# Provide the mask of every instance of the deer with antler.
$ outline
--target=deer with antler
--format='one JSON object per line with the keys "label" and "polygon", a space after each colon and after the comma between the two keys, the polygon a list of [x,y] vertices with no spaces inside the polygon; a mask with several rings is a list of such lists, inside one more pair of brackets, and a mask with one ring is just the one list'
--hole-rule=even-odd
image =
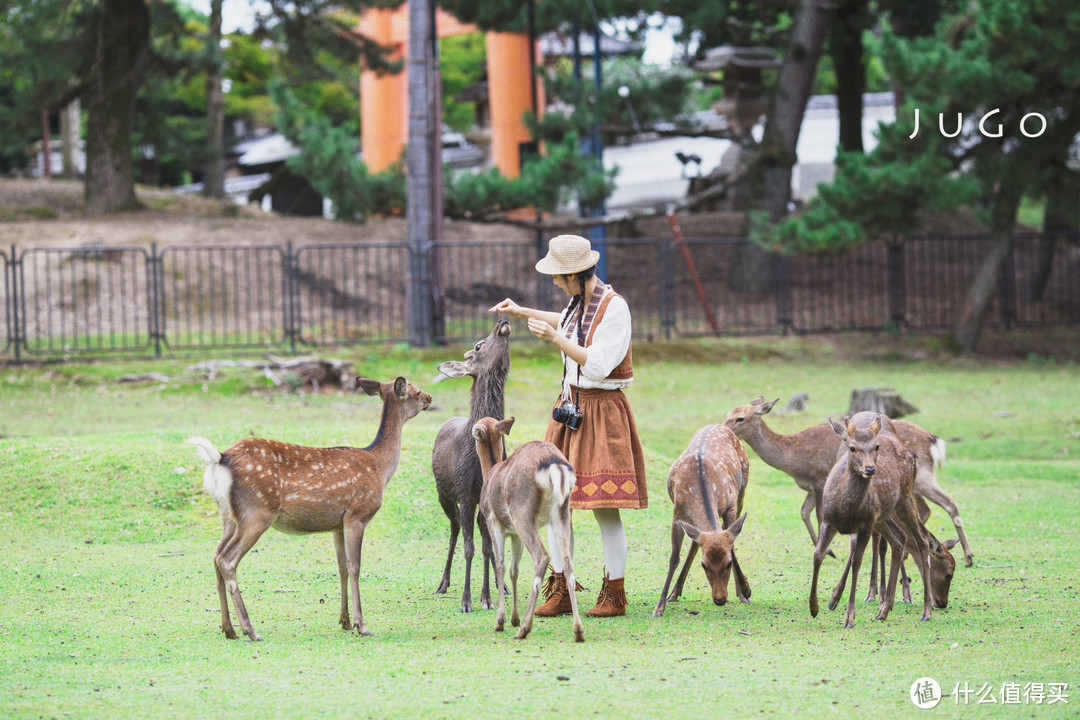
{"label": "deer with antler", "polygon": [[[662,616],[668,602],[678,600],[698,548],[702,552],[702,565],[710,585],[713,602],[719,606],[727,602],[730,573],[734,570],[737,597],[743,602],[749,602],[751,591],[748,581],[740,567],[734,551],[734,541],[742,530],[746,516],[742,511],[744,497],[749,477],[749,459],[740,441],[730,429],[719,423],[703,427],[695,432],[688,447],[673,464],[669,472],[667,486],[674,507],[671,534],[672,547],[667,577],[660,598],[652,613],[653,617]],[[684,535],[689,537],[692,543],[682,570],[670,595],[668,591],[679,560]]]}
{"label": "deer with antler", "polygon": [[[453,417],[446,421],[436,437],[432,455],[432,466],[440,504],[450,523],[449,547],[443,573],[435,594],[447,593],[450,583],[451,569],[459,533],[463,535],[465,562],[465,575],[461,601],[461,612],[472,611],[471,580],[472,561],[475,551],[473,531],[483,482],[483,476],[472,435],[472,426],[483,417],[504,418],[504,389],[510,367],[509,344],[511,329],[509,322],[500,320],[487,337],[479,341],[464,354],[464,361],[447,361],[440,364],[438,370],[449,378],[472,377],[469,417]],[[480,599],[482,609],[492,609],[489,587],[489,563],[493,564],[491,541],[485,521],[481,517],[479,525],[482,546],[483,582]]]}
{"label": "deer with antler", "polygon": [[[533,441],[523,444],[507,457],[505,449],[505,439],[514,423],[513,417],[505,419],[483,418],[473,425],[472,432],[484,477],[481,506],[493,544],[498,601],[495,631],[502,632],[505,624],[505,537],[511,538],[512,557],[509,569],[513,598],[512,625],[520,628],[514,638],[523,640],[530,632],[541,584],[550,559],[541,539],[540,528],[550,525],[554,552],[562,553],[573,619],[574,640],[584,642],[583,625],[579,615],[570,545],[571,522],[569,500],[576,481],[574,470],[560,450],[551,442]],[[517,583],[522,544],[529,550],[534,572],[524,618],[519,619]]]}
{"label": "deer with antler", "polygon": [[[383,401],[380,425],[372,443],[363,448],[340,447],[314,448],[257,438],[244,438],[221,453],[206,437],[191,438],[205,464],[204,488],[216,501],[223,527],[221,539],[213,556],[221,614],[221,628],[228,639],[238,638],[230,618],[228,599],[232,599],[242,631],[252,642],[262,639],[251,624],[237,581],[236,570],[241,560],[270,526],[287,534],[333,533],[340,580],[341,600],[340,625],[347,630],[355,629],[360,635],[370,635],[362,614],[358,583],[364,530],[382,505],[385,491],[398,465],[402,448],[402,430],[405,422],[430,407],[431,397],[401,377],[388,384],[357,376],[356,386],[370,396],[380,396]],[[349,605],[350,586],[355,601],[351,617]]]}

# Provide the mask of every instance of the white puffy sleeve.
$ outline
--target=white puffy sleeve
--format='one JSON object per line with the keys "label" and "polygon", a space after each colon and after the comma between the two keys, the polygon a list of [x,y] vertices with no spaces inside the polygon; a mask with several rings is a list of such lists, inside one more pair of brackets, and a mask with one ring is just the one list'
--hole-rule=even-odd
{"label": "white puffy sleeve", "polygon": [[632,327],[629,306],[621,296],[616,296],[610,300],[599,325],[594,328],[592,343],[588,348],[587,360],[582,369],[582,375],[595,382],[601,381],[608,376],[626,355],[631,343]]}

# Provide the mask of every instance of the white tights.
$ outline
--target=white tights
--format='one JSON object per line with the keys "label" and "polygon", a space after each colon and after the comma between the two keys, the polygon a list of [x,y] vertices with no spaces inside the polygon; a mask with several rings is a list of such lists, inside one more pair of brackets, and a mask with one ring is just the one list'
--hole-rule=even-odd
{"label": "white tights", "polygon": [[[597,509],[592,512],[600,528],[605,566],[609,580],[624,578],[627,555],[627,544],[624,526],[623,526],[618,508]],[[564,561],[550,525],[548,527],[549,552],[554,572],[564,572]],[[571,528],[570,544],[571,556],[573,556],[574,536]]]}

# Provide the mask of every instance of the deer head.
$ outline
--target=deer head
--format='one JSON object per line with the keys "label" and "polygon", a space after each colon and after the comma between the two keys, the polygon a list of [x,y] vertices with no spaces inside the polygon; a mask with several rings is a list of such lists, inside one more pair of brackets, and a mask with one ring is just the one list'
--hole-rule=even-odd
{"label": "deer head", "polygon": [[500,421],[490,417],[485,417],[475,423],[472,429],[472,434],[476,442],[477,452],[481,458],[492,466],[506,458],[504,437],[508,435],[515,421],[514,416]]}
{"label": "deer head", "polygon": [[735,539],[741,531],[746,517],[745,513],[728,527],[718,531],[704,531],[684,521],[679,521],[683,530],[690,539],[699,545],[701,552],[701,563],[709,583],[714,604],[721,606],[727,602],[729,581],[733,562],[732,552]]}
{"label": "deer head", "polygon": [[759,396],[747,404],[737,406],[728,413],[724,422],[725,426],[734,431],[737,437],[743,438],[746,431],[760,416],[769,413],[779,398],[769,402],[765,402],[763,397]]}
{"label": "deer head", "polygon": [[511,327],[509,321],[499,320],[486,338],[479,341],[470,349],[464,353],[464,361],[447,361],[440,364],[437,369],[443,374],[452,378],[459,378],[467,375],[475,378],[492,374],[500,374],[505,375],[509,368],[509,354],[508,350]]}
{"label": "deer head", "polygon": [[947,607],[949,594],[956,564],[950,550],[960,541],[956,539],[950,539],[940,543],[933,534],[928,532],[931,578],[931,587],[934,607],[943,609]]}
{"label": "deer head", "polygon": [[423,392],[416,386],[406,381],[405,377],[398,377],[392,382],[385,383],[362,377],[356,377],[355,382],[356,388],[362,390],[369,396],[379,396],[385,403],[389,398],[398,404],[403,412],[403,419],[410,419],[429,407],[432,401],[431,396]]}
{"label": "deer head", "polygon": [[841,422],[829,417],[830,426],[841,439],[840,454],[847,452],[849,456],[848,463],[849,468],[856,474],[866,480],[872,479],[876,472],[877,457],[880,446],[877,439],[881,426],[880,417],[875,417],[866,429],[860,431],[846,416]]}

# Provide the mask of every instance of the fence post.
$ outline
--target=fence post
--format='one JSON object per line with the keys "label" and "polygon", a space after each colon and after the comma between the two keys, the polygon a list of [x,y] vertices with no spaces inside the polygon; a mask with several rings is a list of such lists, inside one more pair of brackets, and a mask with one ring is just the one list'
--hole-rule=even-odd
{"label": "fence post", "polygon": [[286,242],[285,255],[283,259],[283,283],[284,305],[283,310],[285,327],[284,332],[290,354],[295,354],[299,329],[297,325],[297,316],[296,307],[297,303],[296,292],[297,285],[296,278],[298,262],[291,240]]}
{"label": "fence post", "polygon": [[786,336],[793,326],[793,304],[791,259],[780,253],[773,253],[773,279],[777,320],[781,335]]}
{"label": "fence post", "polygon": [[886,241],[887,251],[887,270],[890,318],[898,330],[905,320],[906,308],[906,273],[904,249],[902,239],[894,233],[890,240]]}
{"label": "fence post", "polygon": [[12,326],[11,331],[15,358],[15,362],[19,363],[21,359],[20,354],[20,334],[19,301],[18,269],[20,264],[17,254],[16,246],[12,243],[10,264],[11,270],[11,289],[10,294]]}
{"label": "fence post", "polygon": [[161,277],[162,273],[160,265],[161,259],[157,252],[156,242],[152,242],[149,263],[150,281],[148,290],[149,294],[150,330],[154,341],[155,357],[161,358],[162,354],[162,319],[164,315],[161,290]]}
{"label": "fence post", "polygon": [[1005,330],[1009,330],[1016,319],[1015,302],[1015,239],[1010,244],[1003,265],[999,282],[999,306],[1001,323]]}

